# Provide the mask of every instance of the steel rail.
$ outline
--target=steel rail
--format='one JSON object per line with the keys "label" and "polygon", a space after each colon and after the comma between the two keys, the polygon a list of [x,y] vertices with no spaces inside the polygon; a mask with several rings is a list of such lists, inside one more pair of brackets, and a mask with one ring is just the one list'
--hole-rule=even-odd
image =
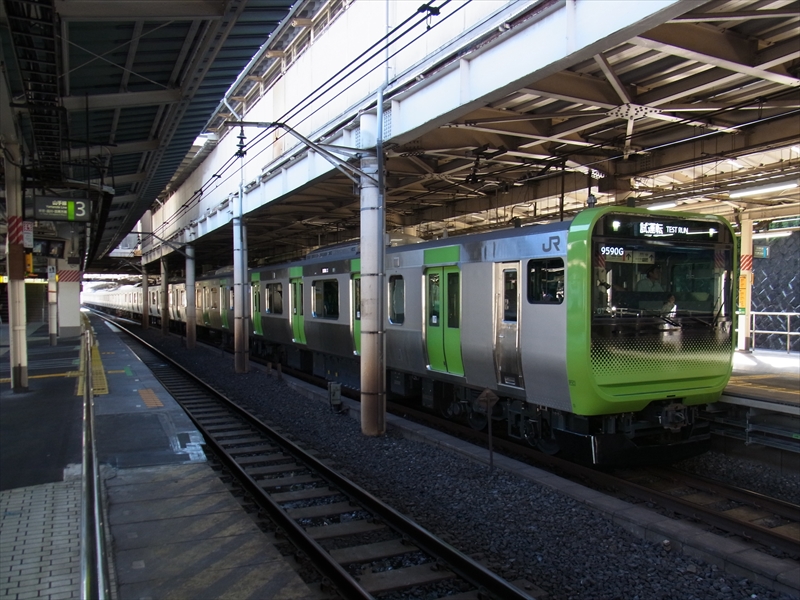
{"label": "steel rail", "polygon": [[[701,520],[718,528],[766,546],[771,546],[791,554],[797,554],[798,548],[796,539],[756,524],[728,517],[716,511],[624,479],[617,476],[606,473],[553,456],[545,455],[533,449],[502,439],[494,438],[494,447],[507,453],[521,455],[539,466],[560,471],[569,476],[600,487],[619,490],[643,501],[651,502],[681,515]],[[794,520],[794,516],[800,508],[795,505],[737,488],[730,489],[725,483],[716,482],[720,494],[732,499],[762,507],[788,519]],[[484,442],[488,441],[486,434],[456,424],[455,427],[463,435],[470,435]],[[432,419],[431,415],[397,405],[398,409],[421,418]],[[450,421],[433,417],[441,426],[453,427]]]}
{"label": "steel rail", "polygon": [[666,477],[673,476],[680,479],[690,487],[722,495],[729,499],[748,504],[769,511],[778,516],[800,523],[800,505],[767,496],[754,491],[725,484],[714,479],[668,467],[662,467],[653,471],[657,473],[663,471]]}
{"label": "steel rail", "polygon": [[[347,496],[411,541],[417,548],[442,561],[448,569],[473,585],[485,595],[500,600],[532,600],[532,597],[447,543],[441,540],[414,522],[381,501],[365,489],[342,476],[319,460],[262,422],[248,411],[237,405],[220,392],[210,387],[194,374],[127,329],[117,324],[119,328],[151,352],[206,390],[208,394],[218,399],[236,412],[252,426],[279,443],[285,451],[318,475],[339,489]],[[346,598],[371,598],[346,571],[281,508],[235,460],[228,452],[213,441],[213,437],[191,413],[191,409],[186,409],[189,416],[213,447],[228,468],[233,472],[282,529],[287,538],[309,556],[323,575],[331,580]]]}

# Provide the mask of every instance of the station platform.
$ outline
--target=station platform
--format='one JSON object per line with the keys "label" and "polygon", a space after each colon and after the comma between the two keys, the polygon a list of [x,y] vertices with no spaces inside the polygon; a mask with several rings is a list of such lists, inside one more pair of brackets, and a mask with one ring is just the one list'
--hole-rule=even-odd
{"label": "station platform", "polygon": [[[201,436],[174,400],[106,322],[92,315],[88,318],[96,334],[99,382],[96,378],[96,436],[106,495],[112,574],[112,597],[121,599],[172,598],[319,598],[321,593],[306,586],[261,532],[209,466],[201,449]],[[0,325],[0,538],[0,598],[80,598],[80,542],[82,403],[80,375],[80,337],[61,339],[51,347],[46,323],[28,325],[29,391],[11,394],[8,358],[8,325]],[[742,386],[770,385],[776,377],[791,395],[793,382],[800,376],[800,355],[758,351],[736,355],[732,384]],[[390,424],[419,437],[422,427],[389,415]],[[437,441],[442,434],[434,431],[427,443],[441,443],[455,448],[457,441]],[[739,565],[744,575],[759,579],[758,571]],[[532,468],[520,465],[515,468],[523,477],[532,474]],[[543,483],[559,479],[543,472]],[[581,487],[564,483],[568,492]],[[357,416],[358,406],[354,402],[351,413]],[[640,522],[625,527],[644,527]],[[476,451],[465,447],[465,455]]]}
{"label": "station platform", "polygon": [[[312,599],[321,596],[310,590],[260,530],[207,463],[201,447],[202,437],[180,407],[105,321],[90,316],[101,366],[95,369],[95,437],[104,481],[113,597],[121,599],[172,598],[241,598]],[[10,389],[7,324],[0,333],[0,501],[0,597],[12,599],[35,598],[80,598],[80,537],[82,425],[81,337],[61,338],[51,347],[46,323],[28,325],[28,391],[13,394]]]}
{"label": "station platform", "polygon": [[738,395],[746,397],[754,397],[768,401],[781,402],[800,407],[800,353],[758,349],[751,352],[735,352],[732,377],[726,390],[726,396]]}

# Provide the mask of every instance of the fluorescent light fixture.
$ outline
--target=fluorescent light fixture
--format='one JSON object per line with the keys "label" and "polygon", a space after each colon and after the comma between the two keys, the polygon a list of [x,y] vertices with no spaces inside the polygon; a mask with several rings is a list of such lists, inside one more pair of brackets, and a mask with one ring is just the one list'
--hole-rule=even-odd
{"label": "fluorescent light fixture", "polygon": [[767,231],[755,233],[752,235],[752,239],[758,239],[777,238],[786,237],[790,236],[793,232],[784,230],[782,231]]}
{"label": "fluorescent light fixture", "polygon": [[742,190],[730,193],[729,198],[736,198],[753,196],[772,192],[796,188],[799,184],[796,182],[787,182]]}
{"label": "fluorescent light fixture", "polygon": [[737,161],[733,159],[728,159],[726,162],[732,166],[736,168],[742,168],[745,166],[744,165]]}
{"label": "fluorescent light fixture", "polygon": [[673,208],[677,206],[677,203],[673,202],[666,202],[668,203],[657,204],[647,207],[648,210],[660,210],[664,209]]}

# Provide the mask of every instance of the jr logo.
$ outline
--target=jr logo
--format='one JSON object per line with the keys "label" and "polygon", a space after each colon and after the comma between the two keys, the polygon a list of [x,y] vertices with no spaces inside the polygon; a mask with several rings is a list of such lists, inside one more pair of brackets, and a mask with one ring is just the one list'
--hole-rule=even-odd
{"label": "jr logo", "polygon": [[546,247],[542,243],[542,251],[548,253],[554,251],[560,251],[560,238],[557,236],[550,236],[548,240],[548,244]]}

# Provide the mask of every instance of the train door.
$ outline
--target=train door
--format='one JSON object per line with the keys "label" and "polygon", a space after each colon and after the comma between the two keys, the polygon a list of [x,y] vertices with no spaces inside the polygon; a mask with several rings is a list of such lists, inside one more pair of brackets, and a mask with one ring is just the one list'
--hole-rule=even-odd
{"label": "train door", "polygon": [[460,270],[457,266],[434,267],[426,270],[426,303],[427,309],[426,344],[430,368],[435,371],[440,371],[458,375],[464,374],[461,352],[460,315],[461,306],[460,297]]}
{"label": "train door", "polygon": [[357,355],[361,355],[361,277],[359,273],[355,273],[352,280],[353,292],[353,312],[352,319],[353,327],[352,327],[355,352]]}
{"label": "train door", "polygon": [[519,263],[497,263],[495,268],[495,361],[498,383],[518,387],[524,387],[520,362],[518,322],[519,322]]}
{"label": "train door", "polygon": [[306,344],[306,340],[304,326],[303,301],[303,282],[302,278],[293,278],[290,280],[291,292],[291,304],[292,308],[291,315],[291,321],[293,336],[293,341],[300,344]]}
{"label": "train door", "polygon": [[227,281],[221,281],[219,289],[219,306],[222,328],[231,329],[230,324],[230,318],[234,305],[233,295],[234,291],[233,287],[227,286]]}
{"label": "train door", "polygon": [[253,333],[260,336],[263,335],[263,329],[261,315],[262,310],[260,273],[253,273],[251,276],[251,309],[250,313],[252,316],[252,325]]}

